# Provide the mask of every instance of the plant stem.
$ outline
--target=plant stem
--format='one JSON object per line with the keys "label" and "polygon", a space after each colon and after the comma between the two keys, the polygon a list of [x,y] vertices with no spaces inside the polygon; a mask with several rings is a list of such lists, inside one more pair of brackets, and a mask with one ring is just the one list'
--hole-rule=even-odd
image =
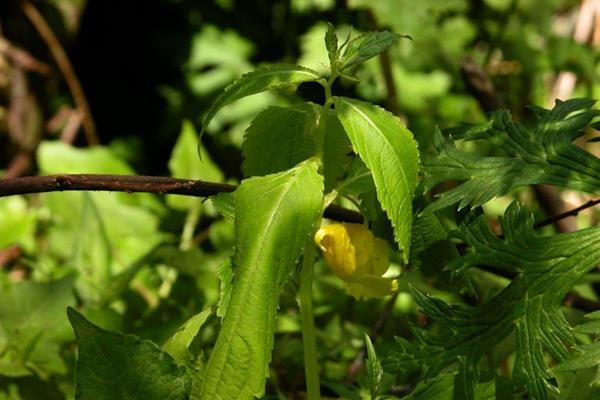
{"label": "plant stem", "polygon": [[200,199],[196,199],[198,200],[193,202],[193,203],[188,211],[183,229],[181,235],[179,248],[184,251],[191,250],[194,246],[194,232],[199,222],[200,218],[202,203]]}
{"label": "plant stem", "polygon": [[315,134],[315,145],[316,149],[315,154],[319,160],[322,165],[323,150],[327,126],[327,119],[330,107],[333,103],[333,99],[331,89],[333,83],[338,76],[336,73],[332,73],[331,77],[326,81],[323,80],[321,83],[323,85],[325,92],[325,102],[319,116],[318,125]]}
{"label": "plant stem", "polygon": [[304,246],[304,255],[302,269],[300,273],[299,304],[301,316],[305,369],[308,400],[320,400],[320,395],[319,371],[318,367],[316,342],[312,298],[312,291],[313,271],[315,255],[315,246],[312,242],[312,234]]}

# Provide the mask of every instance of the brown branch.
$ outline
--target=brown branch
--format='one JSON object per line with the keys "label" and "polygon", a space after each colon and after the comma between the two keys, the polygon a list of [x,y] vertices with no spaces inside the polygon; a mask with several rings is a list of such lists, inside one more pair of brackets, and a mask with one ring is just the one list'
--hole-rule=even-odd
{"label": "brown branch", "polygon": [[102,175],[90,174],[60,174],[62,175],[32,176],[10,179],[0,180],[0,197],[8,196],[16,194],[24,194],[59,191],[95,191],[136,192],[167,194],[178,194],[192,196],[203,197],[225,192],[232,192],[236,186],[226,184],[153,176]]}
{"label": "brown branch", "polygon": [[[232,192],[236,189],[236,185],[166,177],[149,176],[108,175],[88,174],[60,174],[62,175],[34,176],[6,179],[0,179],[0,197],[22,194],[63,191],[104,191],[133,193],[138,192],[164,194],[173,194],[198,197],[205,197],[227,192]],[[347,222],[362,223],[364,219],[360,213],[331,204],[325,211],[324,216],[331,219]]]}
{"label": "brown branch", "polygon": [[4,54],[8,58],[15,64],[26,70],[36,72],[42,75],[48,75],[51,70],[48,65],[36,59],[24,50],[14,45],[5,38],[0,35],[0,53]]}
{"label": "brown branch", "polygon": [[96,128],[89,106],[82,87],[63,47],[54,33],[43,17],[31,2],[27,0],[21,1],[21,8],[34,26],[50,50],[57,64],[63,75],[71,93],[74,101],[82,115],[82,124],[87,141],[89,145],[96,145],[100,143],[97,135]]}
{"label": "brown branch", "polygon": [[569,232],[577,230],[577,225],[575,221],[571,220],[565,220],[564,217],[558,218],[554,218],[568,212],[565,203],[562,199],[558,190],[555,186],[538,184],[536,185],[532,185],[533,192],[537,201],[546,214],[547,215],[556,217],[549,217],[548,220],[551,219],[557,231],[562,233],[565,232]]}
{"label": "brown branch", "polygon": [[600,203],[600,197],[599,199],[591,200],[576,208],[566,211],[543,220],[538,222],[534,224],[534,228],[537,229],[548,225],[553,224],[565,218],[573,216],[577,216],[581,211],[594,206]]}

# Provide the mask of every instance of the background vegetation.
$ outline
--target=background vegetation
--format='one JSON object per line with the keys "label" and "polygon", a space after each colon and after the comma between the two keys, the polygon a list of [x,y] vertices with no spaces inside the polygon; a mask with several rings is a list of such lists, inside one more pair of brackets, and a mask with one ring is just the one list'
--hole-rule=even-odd
{"label": "background vegetation", "polygon": [[[218,114],[202,139],[202,160],[197,157],[197,136],[205,110],[234,78],[265,63],[291,62],[325,72],[329,61],[322,41],[329,21],[343,32],[363,32],[384,29],[411,36],[356,69],[357,82],[342,79],[334,84],[335,93],[378,103],[402,118],[418,140],[421,153],[434,154],[434,129],[488,121],[485,114],[500,108],[508,109],[515,120],[531,126],[535,115],[527,105],[552,107],[555,98],[600,98],[598,43],[600,35],[598,2],[566,0],[420,0],[173,1],[48,0],[35,2],[10,0],[0,3],[0,167],[4,178],[33,174],[84,173],[151,174],[237,184],[243,177],[241,144],[252,117],[269,105],[288,105],[307,100],[323,104],[322,87],[305,83],[296,91],[267,92],[233,103]],[[74,192],[0,198],[0,399],[61,399],[74,397],[75,337],[64,311],[73,305],[95,324],[109,330],[131,333],[162,345],[180,325],[204,310],[216,307],[219,297],[218,268],[232,253],[233,223],[221,217],[211,202],[187,197]],[[330,396],[369,397],[363,332],[369,333],[381,358],[394,346],[394,336],[413,338],[409,325],[427,326],[430,322],[407,289],[409,284],[451,302],[475,305],[507,283],[502,278],[471,271],[472,287],[458,284],[424,260],[401,274],[401,293],[393,298],[361,302],[343,294],[342,285],[321,263],[317,265],[314,298],[323,393]],[[267,397],[302,398],[305,390],[300,324],[293,282],[282,294]],[[498,218],[514,198],[524,202],[538,221],[593,199],[580,192],[539,185],[523,187],[482,205],[489,225],[498,231]],[[448,375],[420,387],[416,377],[385,373],[383,377],[384,394],[417,398],[450,398]],[[568,320],[577,326],[585,313],[599,309],[598,270],[594,270],[568,294],[563,309]],[[593,382],[594,369],[562,379],[560,398],[594,398],[600,394]],[[598,224],[599,210],[588,209],[569,219],[562,219],[543,228],[545,234],[573,231]],[[195,356],[211,349],[219,330],[219,319],[207,313],[201,332],[189,346]],[[512,337],[489,353],[489,363],[500,363],[499,376],[509,376],[515,355]],[[485,155],[499,155],[497,146],[476,141],[459,144],[462,149]],[[600,152],[590,129],[578,144],[594,155]],[[496,383],[495,393],[502,393],[502,384]]]}

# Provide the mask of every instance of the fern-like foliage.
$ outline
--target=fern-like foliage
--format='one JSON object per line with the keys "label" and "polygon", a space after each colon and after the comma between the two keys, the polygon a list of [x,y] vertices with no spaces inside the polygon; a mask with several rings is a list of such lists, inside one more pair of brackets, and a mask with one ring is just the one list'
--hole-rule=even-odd
{"label": "fern-like foliage", "polygon": [[554,388],[552,376],[544,358],[545,350],[558,362],[565,360],[569,353],[566,347],[574,342],[570,327],[560,309],[562,298],[584,274],[600,263],[600,227],[546,237],[538,236],[533,229],[533,216],[517,202],[510,205],[500,222],[504,236],[499,238],[491,232],[483,218],[472,213],[456,231],[455,236],[465,241],[470,247],[470,252],[452,262],[448,267],[462,270],[481,265],[493,266],[518,273],[511,283],[487,303],[473,307],[451,305],[413,288],[413,295],[424,312],[441,325],[441,330],[434,332],[415,329],[418,345],[400,339],[398,348],[387,360],[386,367],[398,373],[413,373],[418,370],[427,378],[436,377],[444,367],[457,363],[458,367],[455,383],[456,398],[473,398],[474,388],[478,380],[478,365],[482,355],[513,332],[516,337],[516,357],[513,373],[514,388],[527,390],[531,398],[542,400],[547,398],[547,388]]}
{"label": "fern-like foliage", "polygon": [[494,112],[490,121],[484,124],[463,126],[448,131],[452,139],[463,139],[468,141],[478,139],[486,140],[507,154],[503,157],[482,157],[459,151],[450,139],[444,138],[438,130],[434,136],[434,144],[439,155],[424,159],[425,188],[430,189],[443,182],[450,181],[463,182],[456,187],[441,194],[438,200],[429,205],[426,211],[434,211],[459,202],[459,208],[479,206],[497,196],[505,194],[518,187],[533,184],[546,184],[564,187],[595,194],[600,193],[600,159],[573,144],[573,140],[582,135],[584,131],[600,113],[600,110],[590,110],[596,101],[585,99],[574,99],[566,101],[557,100],[554,109],[533,108],[540,121],[533,129],[528,129],[519,123],[513,122],[509,112],[505,110]]}

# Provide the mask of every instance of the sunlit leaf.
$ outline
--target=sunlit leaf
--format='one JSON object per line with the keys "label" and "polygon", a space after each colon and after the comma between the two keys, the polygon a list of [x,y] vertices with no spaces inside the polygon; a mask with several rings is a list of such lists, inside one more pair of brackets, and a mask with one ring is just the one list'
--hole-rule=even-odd
{"label": "sunlit leaf", "polygon": [[321,78],[319,74],[313,70],[295,65],[281,64],[267,66],[245,74],[224,89],[224,91],[215,101],[204,117],[203,122],[203,131],[207,128],[214,115],[223,107],[241,98],[262,92],[262,91],[296,86],[303,82],[315,81]]}
{"label": "sunlit leaf", "polygon": [[376,186],[377,196],[383,209],[387,214],[394,228],[394,235],[403,252],[404,261],[408,261],[411,236],[412,216],[412,200],[417,183],[417,179],[419,168],[419,154],[416,143],[411,132],[405,127],[399,119],[383,109],[368,103],[346,98],[335,98],[335,105],[338,117],[350,139],[355,150],[371,171]]}
{"label": "sunlit leaf", "polygon": [[213,311],[211,309],[207,309],[193,316],[177,329],[162,346],[162,350],[171,355],[178,364],[182,364],[191,363],[193,358],[188,349],[194,339],[203,325],[211,315]]}
{"label": "sunlit leaf", "polygon": [[323,182],[317,171],[317,162],[307,161],[292,169],[281,173],[244,180],[235,193],[235,227],[236,231],[234,263],[234,278],[231,296],[218,338],[207,365],[201,383],[197,380],[191,395],[191,399],[248,399],[264,394],[265,379],[268,375],[279,295],[285,282],[288,278],[321,209]]}

